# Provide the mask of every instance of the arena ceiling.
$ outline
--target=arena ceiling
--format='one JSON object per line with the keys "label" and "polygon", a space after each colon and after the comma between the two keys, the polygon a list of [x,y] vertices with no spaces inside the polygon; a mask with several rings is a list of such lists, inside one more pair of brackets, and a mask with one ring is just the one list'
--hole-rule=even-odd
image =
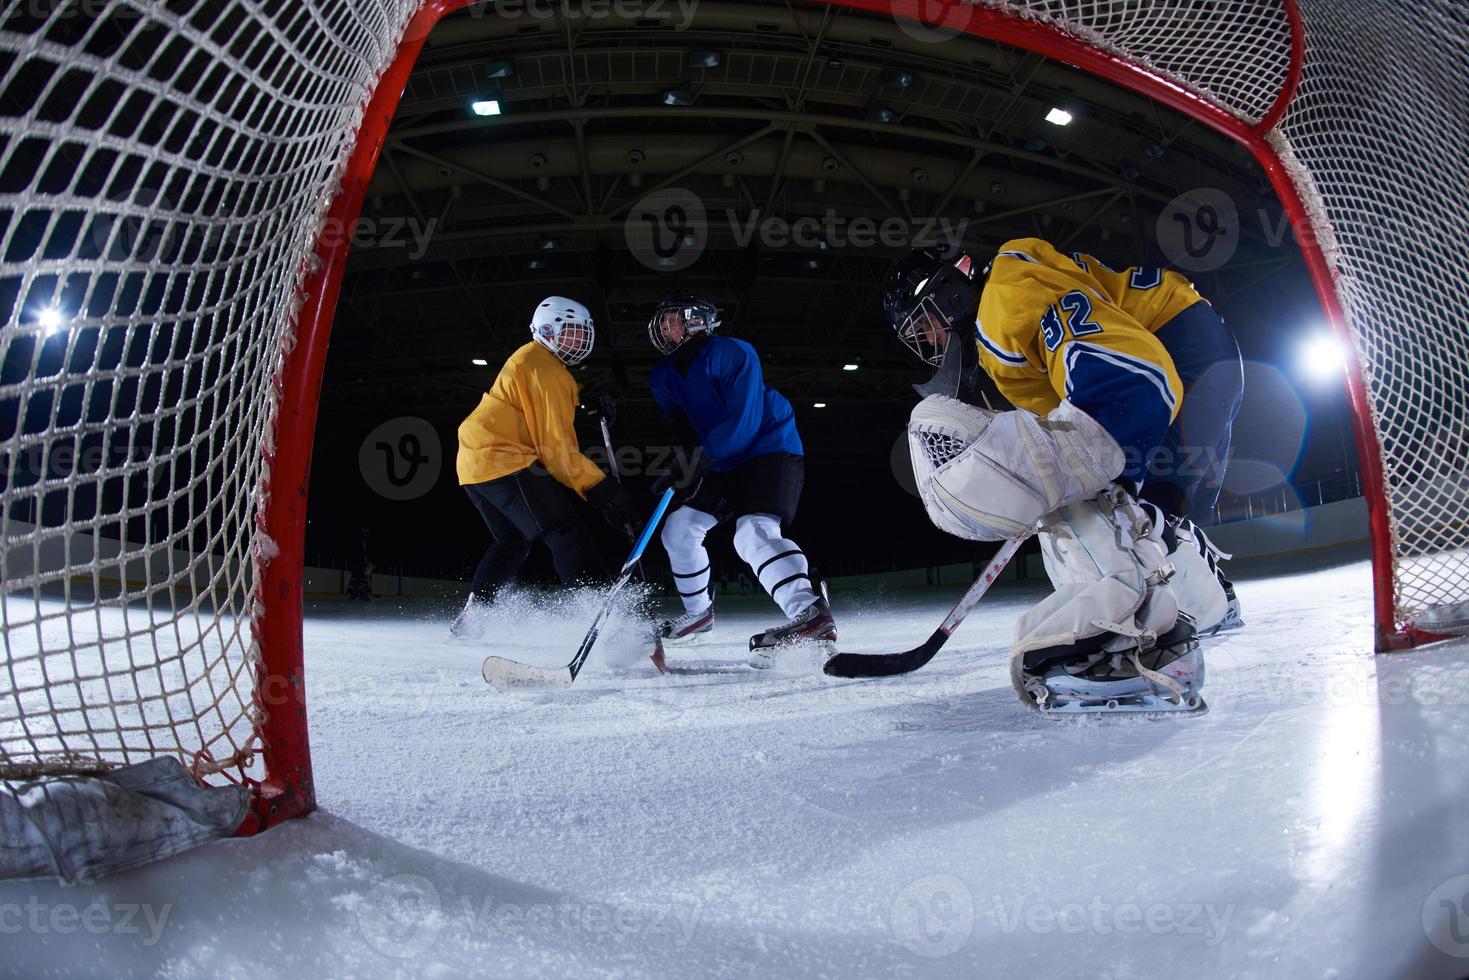
{"label": "arena ceiling", "polygon": [[[527,2],[465,9],[436,28],[409,82],[374,177],[338,314],[323,412],[357,412],[390,392],[396,407],[452,426],[487,386],[500,360],[523,340],[530,306],[549,292],[586,301],[599,322],[599,348],[586,370],[614,377],[634,420],[646,395],[640,379],[655,360],[643,328],[652,302],[674,288],[705,292],[724,307],[726,330],[758,345],[771,381],[797,401],[850,407],[903,398],[924,371],[886,331],[877,312],[878,284],[914,235],[953,237],[981,255],[1011,237],[1037,235],[1126,264],[1160,260],[1154,227],[1165,204],[1191,187],[1221,188],[1242,205],[1278,215],[1278,203],[1247,153],[1210,129],[1087,74],[989,40],[963,36],[932,44],[891,18],[809,3]],[[1224,304],[1296,262],[1294,250],[1272,249],[1246,225],[1241,247],[1227,268],[1197,278],[1207,295]],[[685,241],[698,255],[653,256],[633,238],[660,221],[671,195],[693,195],[705,218]],[[1054,108],[1072,114],[1066,127],[1046,121]],[[477,115],[471,104],[492,100],[499,114]]]}

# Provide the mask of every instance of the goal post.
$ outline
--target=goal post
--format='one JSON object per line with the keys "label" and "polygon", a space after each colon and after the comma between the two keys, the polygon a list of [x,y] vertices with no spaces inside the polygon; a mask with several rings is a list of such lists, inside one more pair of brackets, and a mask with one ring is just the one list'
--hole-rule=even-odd
{"label": "goal post", "polygon": [[[173,754],[202,780],[247,783],[256,799],[246,833],[314,807],[302,649],[302,588],[306,495],[322,373],[350,235],[406,81],[434,24],[471,0],[239,0],[198,6],[157,0],[57,1],[0,12],[0,434],[0,631],[0,777],[87,771]],[[1465,13],[1454,0],[1432,0],[1407,8],[1377,0],[1025,0],[828,0],[928,31],[977,34],[1054,58],[1151,97],[1240,142],[1261,163],[1290,218],[1329,320],[1348,350],[1347,381],[1372,530],[1377,648],[1395,648],[1469,629],[1469,376],[1465,329],[1452,315],[1469,292],[1464,207]],[[1402,266],[1430,260],[1438,280],[1424,284]],[[1426,131],[1453,152],[1433,154],[1413,137]]]}

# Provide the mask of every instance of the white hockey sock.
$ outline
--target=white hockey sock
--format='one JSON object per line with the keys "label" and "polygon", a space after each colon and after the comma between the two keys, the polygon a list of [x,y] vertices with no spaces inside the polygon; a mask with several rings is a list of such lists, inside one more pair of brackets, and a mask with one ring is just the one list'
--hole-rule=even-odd
{"label": "white hockey sock", "polygon": [[766,514],[749,514],[737,519],[733,543],[738,554],[754,571],[762,586],[780,606],[787,617],[793,618],[819,598],[811,580],[806,557],[797,544],[783,537],[778,517]]}
{"label": "white hockey sock", "polygon": [[712,605],[710,590],[710,560],[703,543],[707,533],[719,523],[713,515],[684,505],[667,516],[661,534],[661,539],[669,558],[675,586],[687,613],[702,613]]}

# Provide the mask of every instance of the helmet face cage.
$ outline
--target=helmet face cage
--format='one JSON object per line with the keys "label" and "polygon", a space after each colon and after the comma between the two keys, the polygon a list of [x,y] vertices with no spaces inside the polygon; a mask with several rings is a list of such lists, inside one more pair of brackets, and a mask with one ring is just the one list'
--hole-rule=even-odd
{"label": "helmet face cage", "polygon": [[[671,354],[695,334],[713,332],[720,324],[718,309],[713,303],[701,297],[689,295],[668,297],[658,305],[649,320],[648,331],[650,343],[665,356]],[[676,313],[680,316],[684,330],[683,336],[677,339],[670,338],[664,333],[663,322],[667,313]]]}
{"label": "helmet face cage", "polygon": [[943,311],[932,294],[922,296],[906,318],[899,322],[896,331],[899,339],[926,363],[936,366],[941,363],[946,347],[949,334],[954,328],[952,321]]}
{"label": "helmet face cage", "polygon": [[554,330],[552,350],[566,365],[577,365],[589,356],[594,346],[595,336],[594,325],[589,318],[585,323],[571,320],[564,321],[555,327],[542,327],[543,331]]}
{"label": "helmet face cage", "polygon": [[926,363],[936,366],[942,362],[949,332],[966,326],[976,313],[978,289],[971,276],[972,261],[964,254],[955,262],[938,261],[928,252],[914,254],[906,268],[901,268],[891,281],[884,299],[885,311],[900,340]]}

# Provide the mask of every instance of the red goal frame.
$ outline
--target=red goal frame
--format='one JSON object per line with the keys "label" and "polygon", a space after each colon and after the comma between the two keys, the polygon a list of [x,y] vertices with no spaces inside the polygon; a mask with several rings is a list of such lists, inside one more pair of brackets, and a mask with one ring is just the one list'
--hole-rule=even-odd
{"label": "red goal frame", "polygon": [[[271,493],[258,524],[280,550],[266,565],[258,586],[263,611],[254,624],[263,657],[255,695],[269,711],[261,732],[267,777],[258,785],[254,812],[240,832],[248,834],[314,809],[302,663],[303,567],[308,485],[323,370],[349,248],[345,237],[322,235],[300,288],[303,301],[292,346],[285,352],[278,383],[280,396],[275,447],[271,457]],[[1236,140],[1249,149],[1268,176],[1288,216],[1308,266],[1327,319],[1347,354],[1346,382],[1371,529],[1376,648],[1382,652],[1440,638],[1395,621],[1392,537],[1380,455],[1363,375],[1329,265],[1299,191],[1266,137],[1283,117],[1295,93],[1305,61],[1304,29],[1296,0],[1283,0],[1293,34],[1289,74],[1269,113],[1258,123],[1250,125],[1178,84],[1052,27],[984,7],[966,8],[967,31],[1074,66],[1152,98]],[[337,195],[327,215],[328,227],[350,227],[357,218],[402,94],[429,34],[442,18],[472,4],[475,0],[426,0],[410,21],[390,67],[383,73],[368,104]],[[953,0],[825,0],[826,5],[933,23],[935,12],[962,5]]]}

